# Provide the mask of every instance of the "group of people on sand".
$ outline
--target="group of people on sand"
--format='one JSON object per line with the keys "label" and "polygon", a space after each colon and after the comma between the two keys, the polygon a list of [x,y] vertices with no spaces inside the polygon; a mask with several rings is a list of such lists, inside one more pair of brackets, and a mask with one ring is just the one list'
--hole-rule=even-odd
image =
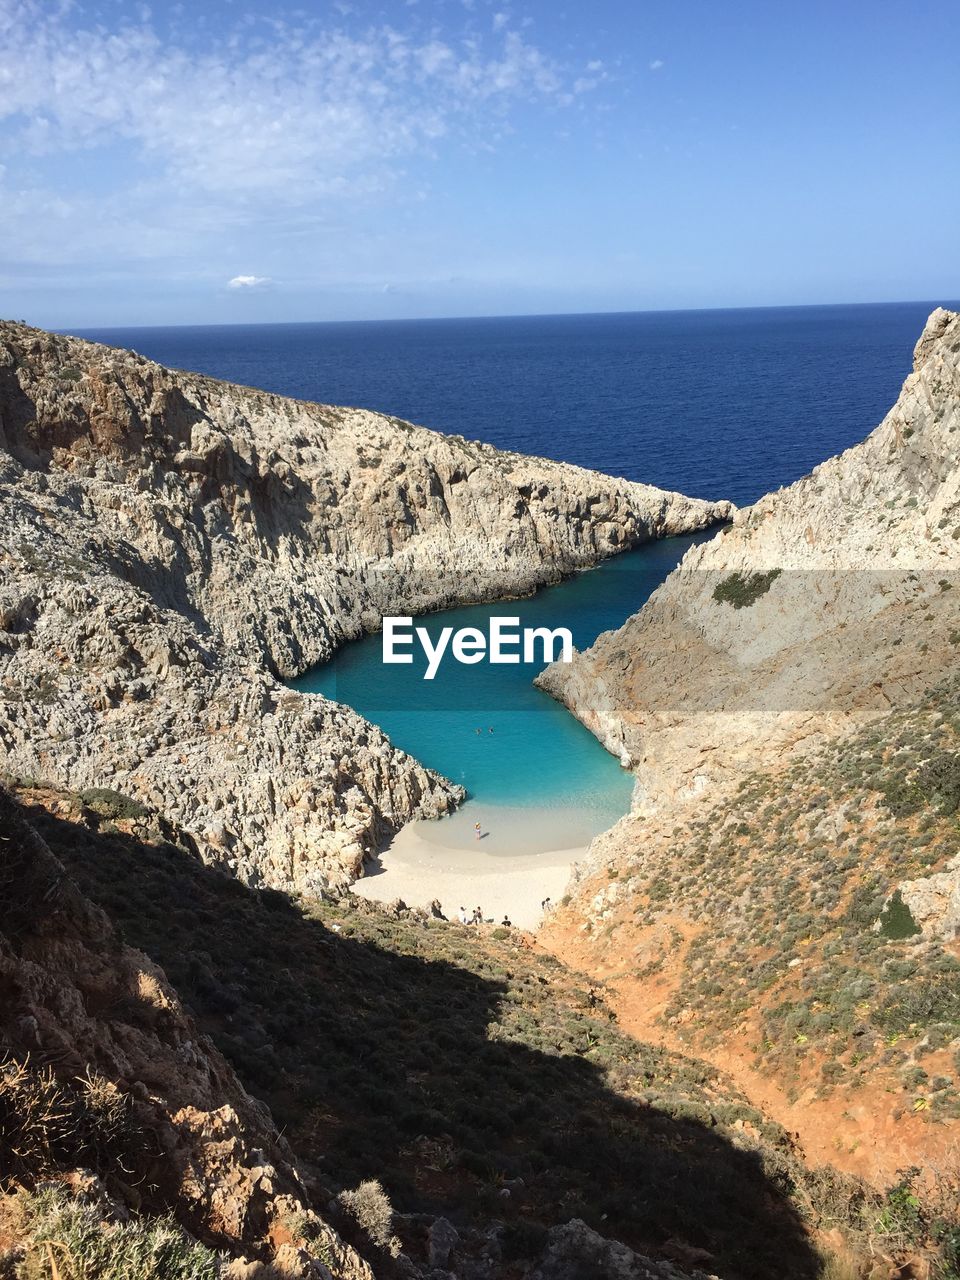
{"label": "group of people on sand", "polygon": [[[493,920],[485,920],[482,910],[479,906],[475,907],[471,913],[462,905],[457,912],[457,917],[460,923],[464,925],[472,926],[488,923],[493,923]],[[506,913],[501,923],[502,927],[512,927],[512,923]],[[435,904],[439,907],[439,903]]]}

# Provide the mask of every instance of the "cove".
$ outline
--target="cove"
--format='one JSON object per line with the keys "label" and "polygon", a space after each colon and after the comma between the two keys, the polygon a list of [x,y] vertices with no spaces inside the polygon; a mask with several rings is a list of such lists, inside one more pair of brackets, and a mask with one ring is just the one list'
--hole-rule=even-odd
{"label": "cove", "polygon": [[[347,645],[330,660],[292,682],[294,688],[345,703],[382,728],[396,744],[426,765],[465,787],[469,799],[457,814],[437,822],[418,824],[421,834],[447,846],[466,847],[475,843],[473,823],[481,821],[485,852],[538,851],[582,846],[629,810],[633,778],[566,709],[532,683],[543,661],[498,665],[442,664],[433,680],[424,681],[424,660],[410,665],[383,664],[381,634],[372,634]],[[711,531],[648,543],[523,599],[460,607],[416,618],[435,640],[444,627],[487,629],[491,616],[518,616],[522,627],[569,627],[578,650],[590,646],[600,633],[617,627],[637,611],[693,544],[714,536]]]}

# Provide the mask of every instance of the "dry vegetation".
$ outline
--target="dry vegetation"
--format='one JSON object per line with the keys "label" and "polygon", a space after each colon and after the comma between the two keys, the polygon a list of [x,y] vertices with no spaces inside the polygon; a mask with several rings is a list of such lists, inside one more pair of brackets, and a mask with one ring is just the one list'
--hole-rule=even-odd
{"label": "dry vegetation", "polygon": [[[508,931],[468,929],[354,900],[328,904],[249,889],[163,838],[147,839],[119,802],[43,794],[26,789],[30,818],[88,896],[105,908],[130,942],[157,960],[252,1092],[266,1099],[308,1173],[317,1207],[339,1196],[340,1228],[388,1274],[397,1250],[416,1251],[418,1214],[443,1215],[467,1238],[499,1224],[507,1274],[539,1251],[549,1225],[575,1217],[653,1257],[681,1246],[703,1250],[721,1277],[812,1277],[877,1256],[937,1258],[933,1275],[956,1277],[960,1230],[943,1181],[937,1195],[910,1169],[884,1192],[828,1169],[806,1169],[785,1131],[754,1108],[727,1077],[703,1061],[636,1041],[620,1031],[600,989]],[[904,813],[897,786],[922,787],[933,746],[948,753],[956,727],[951,716],[926,707],[894,754],[865,734],[860,755],[828,754],[817,763],[816,805],[798,772],[781,802],[763,793],[761,780],[749,781],[726,828],[697,824],[672,846],[697,860],[674,866],[670,897],[660,889],[668,867],[648,860],[620,873],[642,919],[654,919],[666,902],[708,903],[716,926],[700,932],[688,961],[682,1001],[707,1039],[759,999],[768,1033],[757,1053],[771,1071],[796,1071],[804,1056],[789,1008],[815,1002],[803,993],[812,979],[824,986],[812,1013],[832,1012],[822,1031],[845,1064],[850,1047],[881,1060],[892,1032],[864,1038],[860,1026],[884,1028],[911,1011],[904,1051],[914,1050],[935,1024],[951,1035],[950,954],[938,946],[886,936],[873,928],[891,877],[938,865],[925,808]],[[872,805],[845,808],[834,859],[825,854],[830,789],[846,768]],[[100,1081],[71,1085],[66,1111],[84,1116],[92,1097],[111,1116],[112,1096]],[[890,961],[916,964],[913,994],[891,976]],[[933,823],[946,833],[954,819],[942,786]],[[833,1229],[846,1243],[825,1265],[823,1240]],[[855,843],[865,831],[908,835],[892,842]],[[914,1010],[921,999],[937,1016],[919,1027]],[[742,981],[719,984],[710,976],[733,966]],[[29,1085],[39,1093],[64,1087],[43,1075]],[[769,846],[770,837],[799,852],[796,862]],[[822,1072],[825,1090],[849,1082]],[[838,930],[854,949],[832,946]],[[801,947],[803,973],[788,963]]]}
{"label": "dry vegetation", "polygon": [[[952,682],[911,712],[899,712],[777,775],[755,774],[744,781],[732,806],[705,812],[636,850],[635,860],[609,867],[635,925],[653,925],[662,914],[683,915],[699,927],[685,954],[682,977],[664,1017],[682,1021],[685,1031],[708,1048],[747,1019],[757,1015],[756,1066],[797,1087],[816,1069],[821,1096],[883,1079],[902,1095],[900,1104],[935,1120],[960,1117],[960,964],[955,943],[923,937],[895,885],[940,871],[960,850],[960,688]],[[647,953],[639,977],[652,975],[664,962],[670,943],[657,956]]]}

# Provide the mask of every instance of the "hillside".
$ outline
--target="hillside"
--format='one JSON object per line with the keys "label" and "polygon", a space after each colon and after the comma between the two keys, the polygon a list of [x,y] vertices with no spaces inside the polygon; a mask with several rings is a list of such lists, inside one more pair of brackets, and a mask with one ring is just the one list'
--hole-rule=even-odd
{"label": "hillside", "polygon": [[180,825],[202,853],[250,882],[306,888],[343,887],[359,874],[363,858],[413,816],[435,816],[459,802],[463,791],[395,749],[382,733],[345,707],[286,689],[278,677],[298,674],[391,613],[421,612],[446,604],[520,594],[648,538],[706,526],[729,515],[729,503],[710,504],[547,460],[527,458],[364,411],[309,404],[163,368],[134,354],[3,322],[0,345],[0,763],[11,772],[76,788],[114,786]]}
{"label": "hillside", "polygon": [[960,563],[960,315],[940,310],[932,314],[914,352],[914,370],[885,420],[860,444],[816,467],[810,475],[738,512],[732,524],[717,537],[691,550],[639,613],[566,666],[548,667],[538,683],[566,703],[638,775],[634,807],[645,814],[703,798],[710,790],[758,765],[765,766],[916,698],[938,681],[955,660],[956,596]]}
{"label": "hillside", "polygon": [[240,1267],[223,1275],[253,1275],[240,1264],[270,1257],[290,1276],[300,1275],[294,1245],[275,1236],[280,1224],[297,1214],[309,1214],[318,1250],[339,1280],[373,1280],[366,1264],[311,1210],[290,1153],[262,1103],[255,1101],[182,1005],[164,974],[148,956],[127,946],[110,920],[81,894],[10,794],[0,788],[0,881],[4,903],[0,931],[0,1275],[80,1280],[107,1275],[123,1280],[211,1280],[231,1256]]}
{"label": "hillside", "polygon": [[[166,1210],[207,1254],[193,1268],[164,1272],[164,1280],[214,1275],[209,1256],[218,1249],[271,1263],[273,1277],[375,1276],[505,1280],[688,1280],[818,1276],[827,1256],[832,1275],[856,1275],[857,1260],[887,1256],[893,1269],[950,1248],[935,1203],[917,1198],[909,1177],[883,1193],[828,1169],[810,1170],[786,1131],[750,1104],[729,1077],[703,1061],[634,1040],[619,1027],[600,990],[507,929],[471,929],[357,901],[328,904],[245,887],[174,843],[176,832],[149,835],[144,815],[124,816],[123,798],[33,789],[20,793],[41,843],[7,800],[1,852],[7,885],[14,882],[16,841],[51,869],[59,855],[79,888],[58,874],[56,899],[43,884],[23,897],[20,878],[2,944],[5,980],[22,994],[2,1011],[7,1082],[48,1067],[64,1089],[96,1071],[97,1089],[155,1131],[179,1135],[152,1148],[143,1174],[108,1140],[93,1150],[104,1190],[88,1188],[72,1169],[85,1146],[45,1144],[54,1158],[32,1163],[1,1127],[5,1185],[17,1187],[7,1266],[41,1251],[34,1219],[53,1239],[76,1240],[75,1207],[92,1201],[108,1222],[117,1196],[130,1216],[126,1231],[145,1233]],[[30,1196],[40,1174],[82,1195],[79,1201]],[[383,1187],[351,1197],[350,1189],[375,1179]],[[245,1086],[269,1103],[272,1115],[249,1099]]]}
{"label": "hillside", "polygon": [[791,1130],[798,1130],[811,1154],[878,1180],[919,1162],[952,1176],[960,1113],[960,949],[957,934],[960,773],[960,687],[953,679],[909,709],[901,709],[785,766],[755,771],[711,802],[650,819],[633,815],[597,841],[571,901],[551,923],[545,942],[610,983],[633,1030],[726,1065],[749,1093]]}
{"label": "hillside", "polygon": [[798,1133],[811,1155],[880,1181],[911,1165],[924,1164],[953,1187],[960,1114],[960,896],[958,814],[960,696],[953,672],[960,632],[960,316],[940,310],[931,316],[914,352],[914,369],[893,409],[868,439],[737,515],[731,528],[689,554],[640,612],[565,669],[550,668],[542,681],[637,770],[634,812],[595,842],[545,940],[560,955],[610,982],[615,1006],[630,1029],[728,1068],[753,1101]]}

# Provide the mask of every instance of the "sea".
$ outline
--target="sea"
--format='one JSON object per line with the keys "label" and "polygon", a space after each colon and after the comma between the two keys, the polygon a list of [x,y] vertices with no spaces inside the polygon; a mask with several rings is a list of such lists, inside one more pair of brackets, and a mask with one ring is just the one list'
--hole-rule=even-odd
{"label": "sea", "polygon": [[[100,329],[80,335],[143,353],[161,363],[304,399],[380,410],[434,429],[711,499],[728,498],[742,506],[797,479],[825,459],[862,440],[885,416],[911,367],[912,349],[933,306],[955,304],[933,302],[433,320]],[[541,843],[555,848],[559,828],[570,847],[581,845],[628,810],[633,779],[577,720],[531,683],[541,664],[444,666],[433,683],[422,680],[422,667],[384,666],[378,634],[347,645],[332,661],[298,678],[297,687],[345,702],[384,728],[396,744],[466,788],[470,801],[452,825],[458,844],[476,819],[490,832],[523,827],[525,851],[536,845],[534,813],[552,813]],[[568,625],[579,649],[635,613],[695,539],[672,538],[631,552],[522,601],[451,609],[421,621],[435,637],[441,626],[486,628],[489,616],[508,614],[524,625]]]}

